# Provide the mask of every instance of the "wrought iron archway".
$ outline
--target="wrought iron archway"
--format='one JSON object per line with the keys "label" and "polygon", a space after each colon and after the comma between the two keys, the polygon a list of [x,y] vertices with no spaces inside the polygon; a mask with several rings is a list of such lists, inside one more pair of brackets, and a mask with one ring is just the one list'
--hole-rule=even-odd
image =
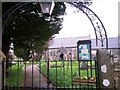
{"label": "wrought iron archway", "polygon": [[[101,46],[99,45],[98,45],[99,41],[102,47],[104,47],[105,46],[107,50],[108,48],[108,42],[107,33],[103,24],[99,17],[89,8],[87,6],[80,2],[66,2],[69,3],[71,5],[72,5],[77,8],[81,11],[87,16],[91,23],[94,29],[95,34],[96,38],[96,46]],[[14,12],[20,9],[20,8],[30,3],[31,2],[22,2],[24,3],[20,3],[14,6],[7,11],[6,12],[3,16],[2,18],[6,20],[5,21],[3,24],[3,30],[5,26],[9,20],[13,13],[16,13]]]}
{"label": "wrought iron archway", "polygon": [[[80,1],[79,3],[75,2],[66,2],[69,4],[77,8],[81,11],[87,16],[91,23],[94,29],[94,30],[96,37],[96,44],[98,47],[98,42],[100,42],[102,47],[105,46],[104,44],[106,44],[106,49],[108,48],[108,42],[107,35],[106,31],[102,22],[99,18],[92,10],[82,3]],[[25,3],[20,3],[16,5],[11,8],[4,14],[2,18],[6,21],[3,22],[3,30],[6,24],[7,25],[12,15],[13,14],[18,10],[24,6],[29,4],[31,2],[23,2]],[[50,86],[48,85],[53,84],[50,81],[50,68],[51,66],[56,68],[54,69],[56,69],[56,76],[58,75],[58,69],[57,63],[59,61],[54,61],[55,64],[53,65],[50,65],[51,61],[49,61],[49,58],[45,61],[46,62],[47,74],[47,85],[48,89]],[[95,64],[95,67],[92,67],[92,60],[88,61],[87,62],[87,68],[85,68],[87,71],[87,77],[88,75],[88,70],[89,68],[91,72],[92,72],[93,69],[95,69],[95,74],[97,73],[96,68],[97,68],[96,64],[97,60],[93,60]],[[63,60],[62,62],[60,72],[63,68],[63,72],[61,73],[63,73],[64,83],[64,88],[65,86],[65,66],[64,68],[65,61]],[[72,60],[67,64],[69,65],[70,63],[71,69],[70,67],[71,75],[71,79],[70,77],[71,81],[74,81],[73,80],[73,76],[76,76],[74,75],[73,74],[73,68],[72,68],[74,60],[72,62]],[[34,67],[34,61],[32,61],[32,86],[32,88],[34,83],[33,80],[33,75],[34,71],[33,73]],[[28,63],[25,63],[25,85],[23,86],[26,86],[26,70],[27,72],[26,64]],[[38,62],[40,65],[40,73],[42,68],[41,66],[42,64],[40,63],[44,63],[44,60],[43,62],[39,60]],[[80,62],[79,60],[76,66],[80,67]],[[58,82],[58,78],[59,77],[55,77],[57,84]],[[41,78],[39,78],[39,84],[41,84]],[[90,67],[88,67],[88,63],[90,63]],[[89,83],[87,81],[88,86],[87,88],[89,87]],[[72,86],[71,86],[73,89],[73,82],[72,82]],[[98,87],[96,83],[95,86],[96,84],[96,88]],[[79,72],[80,74],[80,69],[78,70]],[[57,85],[54,87],[57,88]],[[18,59],[18,63],[20,62]],[[91,78],[92,77],[92,73],[91,74]],[[98,78],[96,75],[96,79]],[[40,76],[42,75],[40,74],[39,74]],[[81,82],[77,83],[80,84],[80,83]],[[78,86],[81,87],[81,85]],[[93,85],[92,89],[94,87]],[[18,66],[19,68],[19,63]],[[17,73],[19,72],[18,70]],[[79,66],[78,64],[79,62]],[[96,82],[98,82],[97,80]],[[57,67],[56,67],[55,66],[57,66]],[[68,87],[69,89],[69,86]]]}
{"label": "wrought iron archway", "polygon": [[96,46],[98,46],[98,42],[100,42],[102,47],[103,47],[105,43],[106,45],[106,49],[108,49],[108,42],[107,33],[103,24],[99,17],[95,14],[92,10],[82,3],[73,2],[75,3],[68,2],[70,3],[68,4],[70,4],[82,11],[82,12],[86,14],[86,15],[90,21],[94,29],[95,34],[96,38]]}

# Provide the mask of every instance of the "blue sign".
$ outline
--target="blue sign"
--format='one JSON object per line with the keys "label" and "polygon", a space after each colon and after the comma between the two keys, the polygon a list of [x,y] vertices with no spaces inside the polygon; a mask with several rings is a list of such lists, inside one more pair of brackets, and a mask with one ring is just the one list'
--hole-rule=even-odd
{"label": "blue sign", "polygon": [[[78,59],[81,60],[90,60],[91,58],[91,47],[90,42],[83,41],[79,41],[78,46]],[[82,43],[81,44],[81,42],[82,42]]]}

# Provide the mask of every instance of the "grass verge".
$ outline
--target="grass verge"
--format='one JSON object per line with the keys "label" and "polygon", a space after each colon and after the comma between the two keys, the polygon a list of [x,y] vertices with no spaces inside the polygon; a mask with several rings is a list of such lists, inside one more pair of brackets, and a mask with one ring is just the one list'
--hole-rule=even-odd
{"label": "grass verge", "polygon": [[[48,70],[46,69],[49,69],[49,75],[50,81],[51,81],[55,84],[57,85],[55,86],[62,87],[72,87],[72,82],[75,77],[84,77],[87,79],[92,75],[93,76],[95,76],[95,69],[92,70],[92,74],[90,69],[84,70],[79,70],[78,63],[78,61],[74,61],[70,62],[66,61],[59,61],[49,62],[49,68],[47,67],[47,63],[45,61],[41,61],[39,65],[39,68],[42,73],[47,76],[48,76]],[[92,66],[93,66],[95,65],[93,61],[92,64],[93,62]],[[82,64],[83,63],[80,63],[80,67]],[[89,65],[90,65],[90,63],[86,63]],[[79,75],[80,73],[80,76]]]}
{"label": "grass verge", "polygon": [[14,66],[13,64],[10,68],[9,66],[8,73],[8,75],[6,79],[6,82],[5,82],[7,86],[14,87],[18,87],[22,86],[22,82],[23,78],[22,69],[23,65],[21,63],[20,65],[16,64]]}

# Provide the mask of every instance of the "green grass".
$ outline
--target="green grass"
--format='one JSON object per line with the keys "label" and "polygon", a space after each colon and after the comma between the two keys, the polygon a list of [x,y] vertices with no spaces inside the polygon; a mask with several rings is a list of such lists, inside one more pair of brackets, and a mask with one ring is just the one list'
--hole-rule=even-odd
{"label": "green grass", "polygon": [[[53,62],[49,62],[49,66],[50,64],[51,68],[49,68],[49,75],[50,81],[51,81],[59,87],[71,87],[72,85],[72,81],[75,77],[72,76],[75,74],[76,74],[76,77],[79,77],[79,76],[78,61],[73,61],[72,63],[67,61],[61,62],[63,61],[57,61]],[[47,76],[47,69],[46,62],[44,61],[40,61],[42,62],[38,65],[40,65],[39,67],[40,69],[44,74],[45,75]],[[91,70],[89,69],[87,70],[80,70],[80,77],[89,77],[91,76]],[[95,70],[92,70],[92,75],[95,76]],[[96,63],[92,62],[92,66],[96,65],[94,64]],[[88,62],[88,65],[90,65],[90,62]],[[81,62],[80,65],[82,64]],[[64,63],[64,68],[63,66]],[[59,67],[54,67],[57,66]]]}
{"label": "green grass", "polygon": [[8,77],[6,78],[6,82],[5,82],[7,86],[16,87],[18,87],[22,85],[23,76],[22,73],[22,69],[23,65],[19,65],[19,68],[18,65],[12,65],[8,70]]}
{"label": "green grass", "polygon": [[[7,71],[8,71],[8,76],[6,78],[5,83],[7,86],[16,87],[22,86],[23,82],[22,84],[23,76],[22,68],[25,67],[25,64],[21,64],[20,61],[18,65],[18,63],[13,65],[10,67],[9,68]],[[32,61],[31,61],[27,63],[26,62],[26,67],[32,65]],[[37,64],[39,63],[35,61],[34,63],[33,61],[33,64]]]}
{"label": "green grass", "polygon": [[[72,63],[67,61],[61,62],[63,61],[52,61],[54,62],[49,62],[50,67],[49,70],[49,75],[50,81],[51,81],[59,87],[72,87],[72,81],[75,77],[73,75],[77,74],[76,75],[76,77],[79,77],[78,61],[72,61]],[[6,82],[7,86],[16,87],[18,87],[22,85],[23,76],[22,69],[24,66],[25,68],[25,64],[19,64],[19,68],[17,63],[16,65],[12,65],[8,70],[9,71],[9,75],[7,79],[6,77]],[[42,72],[43,73],[47,76],[47,68],[48,70],[47,64],[45,60],[41,60],[41,61],[30,62],[26,63],[26,67],[27,66],[34,64],[39,64],[39,68]],[[80,77],[87,77],[90,76],[90,71],[91,73],[90,69],[86,70],[80,70]],[[92,75],[95,76],[95,70],[92,70]],[[92,65],[93,67],[95,64],[93,60]],[[88,65],[90,65],[90,62],[88,62]],[[80,63],[80,67],[82,64],[83,63]]]}

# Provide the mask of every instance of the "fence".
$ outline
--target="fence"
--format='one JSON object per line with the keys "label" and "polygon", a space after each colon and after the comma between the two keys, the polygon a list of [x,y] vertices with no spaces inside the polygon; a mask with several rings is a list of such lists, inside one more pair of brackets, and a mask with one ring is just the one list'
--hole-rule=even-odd
{"label": "fence", "polygon": [[5,72],[4,67],[5,69],[4,64],[7,62],[5,61],[4,60],[3,67],[3,90],[10,90],[17,89],[21,90],[25,89],[26,90],[37,90],[42,88],[43,89],[56,89],[60,88],[73,89],[78,89],[78,88],[83,90],[87,88],[88,89],[95,89],[99,88],[99,76],[97,68],[97,60],[95,59],[93,60],[86,61],[70,60],[56,60],[52,61],[48,60],[31,60],[26,62],[24,61],[19,60],[13,61],[13,60],[9,62],[9,67]]}

